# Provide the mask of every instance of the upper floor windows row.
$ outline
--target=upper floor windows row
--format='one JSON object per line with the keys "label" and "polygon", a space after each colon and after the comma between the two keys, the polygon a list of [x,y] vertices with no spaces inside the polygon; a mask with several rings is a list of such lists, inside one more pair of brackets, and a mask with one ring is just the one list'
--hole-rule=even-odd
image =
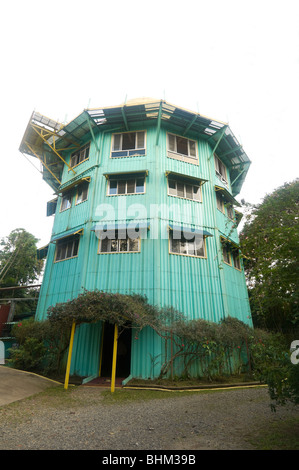
{"label": "upper floor windows row", "polygon": [[[112,142],[110,156],[115,158],[141,156],[146,154],[146,131],[137,131],[133,132],[116,133],[112,135]],[[179,160],[195,164],[198,163],[197,141],[193,140],[177,135],[171,133],[167,133],[167,156]],[[70,167],[72,168],[89,159],[90,144],[88,143],[71,154]],[[224,184],[228,185],[228,179],[226,167],[216,154],[214,154],[215,172],[218,177]]]}
{"label": "upper floor windows row", "polygon": [[[169,254],[182,255],[190,257],[203,258],[207,258],[207,238],[212,235],[207,232],[202,234],[196,233],[185,233],[181,230],[173,229],[169,229]],[[133,239],[126,229],[116,229],[110,234],[105,233],[99,237],[98,254],[121,253],[137,253],[141,251],[141,241],[140,234],[137,233]],[[78,233],[59,239],[56,243],[55,262],[66,260],[77,257],[79,252],[80,235]],[[242,270],[241,261],[241,255],[238,246],[221,236],[220,238],[222,253],[222,259],[225,264],[233,267],[240,271]]]}

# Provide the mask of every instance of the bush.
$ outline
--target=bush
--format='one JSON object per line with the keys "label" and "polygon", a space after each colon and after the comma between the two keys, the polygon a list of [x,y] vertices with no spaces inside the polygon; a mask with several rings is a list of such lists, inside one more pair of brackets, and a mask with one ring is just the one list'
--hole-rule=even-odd
{"label": "bush", "polygon": [[12,330],[12,335],[16,340],[18,347],[10,349],[11,357],[9,361],[14,367],[25,370],[32,371],[37,371],[47,375],[58,372],[62,366],[62,360],[69,343],[69,330],[60,328],[56,325],[51,323],[47,320],[40,322],[31,318],[15,324]]}
{"label": "bush", "polygon": [[270,333],[263,330],[256,330],[251,340],[251,347],[254,369],[254,373],[257,379],[267,384],[270,397],[275,403],[271,405],[274,411],[277,405],[285,405],[288,401],[299,405],[299,364],[292,364],[290,356],[289,345],[287,344],[283,335],[279,334]]}
{"label": "bush", "polygon": [[46,349],[42,342],[40,342],[37,338],[29,337],[24,342],[21,346],[17,348],[13,348],[10,350],[11,354],[11,359],[9,360],[16,368],[29,371],[34,371],[39,369],[44,358],[45,353]]}

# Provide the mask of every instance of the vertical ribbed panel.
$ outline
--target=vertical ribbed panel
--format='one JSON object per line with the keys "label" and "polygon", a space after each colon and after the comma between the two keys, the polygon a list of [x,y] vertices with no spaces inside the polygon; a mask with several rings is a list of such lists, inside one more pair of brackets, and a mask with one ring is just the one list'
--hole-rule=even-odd
{"label": "vertical ribbed panel", "polygon": [[[45,318],[48,307],[75,297],[84,289],[92,290],[96,289],[126,294],[135,293],[146,295],[149,301],[160,306],[172,306],[182,312],[189,319],[203,318],[216,323],[228,314],[250,324],[250,312],[244,274],[230,266],[223,265],[220,244],[220,235],[229,235],[232,240],[238,241],[237,230],[231,230],[231,221],[216,208],[215,184],[220,184],[215,175],[214,159],[208,142],[198,141],[199,164],[187,163],[167,157],[166,130],[162,125],[159,137],[159,145],[156,145],[157,129],[154,123],[146,128],[147,152],[145,156],[110,159],[111,135],[107,132],[98,135],[99,153],[91,141],[90,159],[76,168],[77,175],[86,170],[91,178],[89,187],[88,200],[63,212],[59,212],[60,204],[59,200],[53,230],[56,235],[73,228],[84,227],[84,233],[80,238],[79,252],[77,258],[54,263],[55,244],[50,244],[46,269],[37,312],[37,319]],[[136,253],[98,254],[99,241],[91,226],[101,219],[101,204],[109,204],[108,220],[122,222],[135,216],[128,217],[128,210],[132,204],[140,204],[145,210],[139,218],[151,224],[146,239],[141,240],[141,251]],[[139,335],[137,340],[132,335],[131,372],[134,376],[144,378],[157,376],[164,359],[164,343],[159,336],[147,327]],[[212,236],[206,239],[207,258],[200,258],[170,254],[168,238],[161,238],[161,234],[166,233],[169,221],[207,230]],[[72,372],[87,376],[96,373],[98,367],[101,325],[80,325],[76,333],[72,366]],[[147,170],[146,194],[108,197],[105,173],[129,172]],[[167,174],[168,170],[207,180],[202,186],[202,202],[191,201],[167,195]],[[63,184],[72,179],[73,173],[64,168]],[[159,238],[153,239],[156,228]],[[178,363],[177,370],[183,366]],[[189,137],[196,139],[195,135]]]}
{"label": "vertical ribbed panel", "polygon": [[102,322],[92,324],[82,324],[77,327],[74,342],[71,367],[71,374],[82,376],[89,376],[99,372],[100,346],[101,342]]}

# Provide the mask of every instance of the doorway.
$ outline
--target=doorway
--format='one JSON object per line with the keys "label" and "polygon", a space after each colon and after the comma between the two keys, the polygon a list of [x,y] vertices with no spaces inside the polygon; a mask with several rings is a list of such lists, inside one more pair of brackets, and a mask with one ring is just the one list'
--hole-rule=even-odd
{"label": "doorway", "polygon": [[[131,343],[132,329],[128,327],[120,329],[119,330],[117,353],[116,372],[116,377],[126,378],[130,375],[131,353]],[[113,348],[114,338],[114,325],[106,322],[103,326],[104,330],[103,337],[102,360],[101,367],[101,377],[111,377],[112,369]]]}

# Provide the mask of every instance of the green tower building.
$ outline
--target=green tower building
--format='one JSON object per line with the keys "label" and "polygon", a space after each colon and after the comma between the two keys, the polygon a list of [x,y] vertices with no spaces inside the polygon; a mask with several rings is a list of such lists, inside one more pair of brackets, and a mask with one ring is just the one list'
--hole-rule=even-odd
{"label": "green tower building", "polygon": [[[43,178],[53,189],[54,197],[47,205],[47,215],[55,215],[52,234],[48,246],[40,250],[40,255],[47,259],[36,315],[37,320],[45,319],[49,307],[76,297],[85,289],[129,294],[133,293],[146,295],[149,302],[159,306],[172,306],[190,319],[202,318],[216,323],[228,316],[235,317],[251,326],[250,310],[243,268],[238,246],[237,226],[241,216],[235,196],[239,193],[250,165],[250,160],[227,124],[176,106],[162,100],[140,99],[118,106],[85,110],[68,124],[64,125],[33,112],[20,146],[20,152],[42,161]],[[111,373],[111,357],[105,350],[105,344],[112,343],[112,331],[107,327],[103,336],[103,326],[100,322],[96,324],[83,324],[76,330],[71,368],[71,373],[86,376],[96,375],[101,361],[103,373]],[[161,361],[157,360],[153,366],[152,358],[164,355],[161,340],[150,328],[144,328],[137,341],[130,329],[126,339],[126,361],[120,375],[144,378],[155,377],[160,372]]]}

